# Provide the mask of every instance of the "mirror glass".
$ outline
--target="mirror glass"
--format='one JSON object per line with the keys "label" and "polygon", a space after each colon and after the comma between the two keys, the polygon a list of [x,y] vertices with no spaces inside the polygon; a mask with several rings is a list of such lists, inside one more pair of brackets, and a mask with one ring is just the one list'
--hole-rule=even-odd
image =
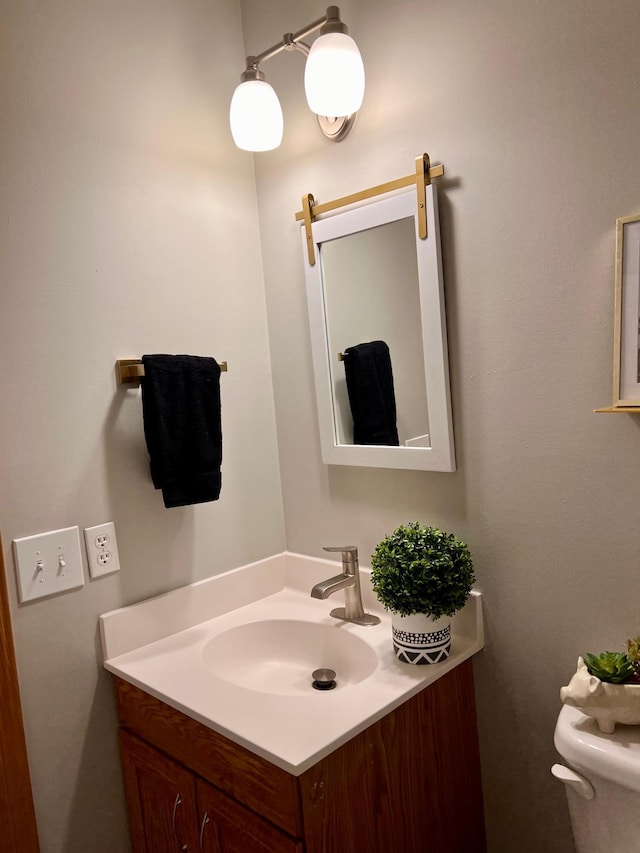
{"label": "mirror glass", "polygon": [[346,365],[347,354],[342,362],[336,361],[337,354],[361,343],[381,340],[388,345],[392,372],[399,446],[408,443],[428,445],[428,416],[418,281],[417,257],[413,218],[406,218],[322,243],[321,257],[326,306],[326,330],[330,352],[334,360],[332,375],[332,390],[335,403],[336,439],[338,444],[354,444],[354,423],[347,389]]}
{"label": "mirror glass", "polygon": [[416,191],[406,192],[316,221],[312,226],[316,263],[309,263],[304,229],[302,233],[313,359],[323,458],[326,463],[448,471],[455,470],[442,277],[435,187],[427,187],[427,239],[417,236]]}

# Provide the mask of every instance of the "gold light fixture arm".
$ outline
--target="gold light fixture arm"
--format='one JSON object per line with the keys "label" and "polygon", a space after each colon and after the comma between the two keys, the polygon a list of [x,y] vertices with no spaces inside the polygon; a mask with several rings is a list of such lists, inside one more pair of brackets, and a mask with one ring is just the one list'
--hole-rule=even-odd
{"label": "gold light fixture arm", "polygon": [[[316,217],[342,207],[354,204],[390,192],[407,187],[416,186],[419,235],[424,240],[427,236],[426,195],[425,187],[431,183],[432,179],[443,176],[445,172],[444,165],[431,166],[429,157],[426,153],[416,158],[416,170],[413,174],[360,191],[331,201],[316,205],[311,194],[303,195],[303,209],[295,214],[296,221],[304,221],[307,238],[307,244],[313,252],[313,240],[311,230],[311,224]],[[313,266],[316,260],[309,254],[309,263]],[[305,207],[305,199],[311,199],[310,207]]]}

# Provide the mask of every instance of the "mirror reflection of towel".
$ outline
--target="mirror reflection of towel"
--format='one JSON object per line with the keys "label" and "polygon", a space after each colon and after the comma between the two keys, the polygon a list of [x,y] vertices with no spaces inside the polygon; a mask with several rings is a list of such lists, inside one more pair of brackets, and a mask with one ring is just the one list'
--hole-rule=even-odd
{"label": "mirror reflection of towel", "polygon": [[367,445],[399,445],[396,421],[396,406],[389,346],[383,341],[374,341],[356,345],[345,350],[344,364],[347,388],[354,425],[354,444]]}
{"label": "mirror reflection of towel", "polygon": [[220,390],[220,367],[214,358],[183,355],[144,355],[142,359],[145,371],[142,387],[143,419],[145,436],[150,458],[151,475],[155,487],[162,489],[165,507],[169,508],[217,500],[220,496],[222,448]]}

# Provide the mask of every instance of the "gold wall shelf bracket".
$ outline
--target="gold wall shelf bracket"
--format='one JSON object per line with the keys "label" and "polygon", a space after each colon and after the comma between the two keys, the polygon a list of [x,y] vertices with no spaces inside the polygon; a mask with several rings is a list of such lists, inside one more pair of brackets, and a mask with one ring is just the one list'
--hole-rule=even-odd
{"label": "gold wall shelf bracket", "polygon": [[[116,361],[116,376],[118,385],[130,386],[139,384],[141,379],[145,376],[144,366],[141,359],[120,359]],[[219,362],[221,372],[228,372],[228,367],[227,361]]]}
{"label": "gold wall shelf bracket", "polygon": [[417,196],[417,209],[419,237],[426,240],[427,229],[426,188],[434,178],[443,176],[445,172],[444,165],[431,166],[429,155],[426,153],[416,158],[416,168],[413,174],[317,205],[312,194],[306,194],[302,200],[302,209],[295,214],[295,219],[304,223],[310,267],[315,264],[315,253],[313,244],[312,223],[316,217],[342,207],[354,204],[387,193],[412,186],[416,186]]}

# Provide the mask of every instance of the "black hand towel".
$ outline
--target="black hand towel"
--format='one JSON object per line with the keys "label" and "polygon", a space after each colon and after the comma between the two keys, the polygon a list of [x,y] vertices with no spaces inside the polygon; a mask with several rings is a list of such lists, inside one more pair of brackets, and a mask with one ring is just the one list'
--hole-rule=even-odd
{"label": "black hand towel", "polygon": [[369,445],[399,445],[396,421],[396,406],[389,346],[383,341],[373,341],[346,348],[344,361],[347,389],[354,425],[354,444]]}
{"label": "black hand towel", "polygon": [[143,355],[144,374],[142,389],[144,432],[150,459],[151,476],[155,487],[162,489],[165,507],[169,508],[217,500],[220,494],[222,449],[220,388],[220,367],[213,358],[184,355]]}

